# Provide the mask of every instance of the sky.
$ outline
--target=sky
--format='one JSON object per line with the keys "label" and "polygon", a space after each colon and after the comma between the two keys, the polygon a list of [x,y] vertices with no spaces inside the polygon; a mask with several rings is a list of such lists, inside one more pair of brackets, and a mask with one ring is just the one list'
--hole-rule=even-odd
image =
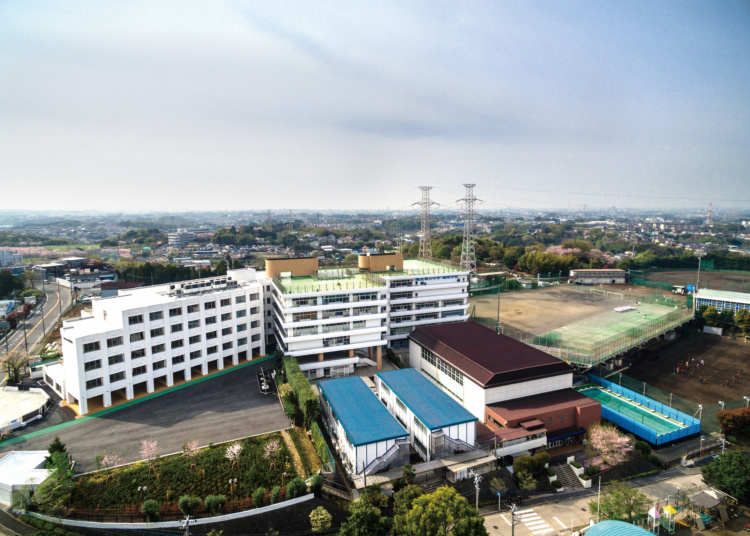
{"label": "sky", "polygon": [[126,210],[405,209],[420,200],[419,186],[432,186],[431,198],[445,208],[457,208],[466,183],[473,183],[481,209],[530,208],[577,211],[584,207],[685,208],[714,206],[714,210],[750,209],[750,1],[610,1],[308,2],[78,1],[0,0],[0,206],[7,208]]}

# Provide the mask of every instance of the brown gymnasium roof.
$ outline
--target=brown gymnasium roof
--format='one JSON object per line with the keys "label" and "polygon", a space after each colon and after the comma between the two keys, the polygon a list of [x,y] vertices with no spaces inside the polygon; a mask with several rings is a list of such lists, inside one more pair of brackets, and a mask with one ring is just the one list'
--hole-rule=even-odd
{"label": "brown gymnasium roof", "polygon": [[569,364],[532,347],[474,322],[461,322],[456,323],[417,327],[408,337],[426,348],[486,388],[524,381],[572,373],[573,369]]}

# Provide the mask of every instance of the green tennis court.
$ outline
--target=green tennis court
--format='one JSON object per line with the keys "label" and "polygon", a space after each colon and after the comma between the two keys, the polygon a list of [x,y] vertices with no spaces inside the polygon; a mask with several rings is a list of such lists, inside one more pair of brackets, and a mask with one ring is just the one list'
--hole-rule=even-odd
{"label": "green tennis court", "polygon": [[631,419],[636,422],[639,423],[655,432],[657,436],[663,435],[686,427],[685,426],[661,414],[638,405],[633,402],[597,387],[582,390],[581,393],[599,402],[613,411]]}

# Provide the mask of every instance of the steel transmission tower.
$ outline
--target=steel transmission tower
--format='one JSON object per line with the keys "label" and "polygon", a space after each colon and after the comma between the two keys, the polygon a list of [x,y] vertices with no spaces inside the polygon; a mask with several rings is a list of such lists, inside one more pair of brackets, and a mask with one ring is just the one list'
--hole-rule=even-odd
{"label": "steel transmission tower", "polygon": [[419,258],[430,261],[432,258],[431,237],[430,222],[430,206],[438,204],[430,201],[430,191],[433,187],[425,186],[421,186],[419,187],[422,192],[422,197],[421,202],[415,203],[413,204],[421,206],[421,235],[419,253]]}
{"label": "steel transmission tower", "polygon": [[473,189],[476,184],[464,184],[466,190],[464,199],[458,200],[463,202],[464,230],[460,266],[469,272],[469,280],[476,276],[477,272],[476,263],[476,257],[474,239],[475,217],[475,203],[478,201],[475,196]]}

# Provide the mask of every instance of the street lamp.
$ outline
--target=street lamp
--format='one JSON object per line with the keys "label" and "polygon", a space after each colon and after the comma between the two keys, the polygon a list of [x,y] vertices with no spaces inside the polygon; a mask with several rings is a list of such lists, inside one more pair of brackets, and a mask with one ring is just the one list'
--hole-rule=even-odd
{"label": "street lamp", "polygon": [[227,480],[230,487],[230,493],[233,497],[233,492],[238,480],[236,479],[238,478],[231,478]]}
{"label": "street lamp", "polygon": [[701,437],[700,440],[700,454],[703,455],[703,447],[704,437]]}
{"label": "street lamp", "polygon": [[750,406],[750,397],[746,396],[742,396],[744,397],[742,398],[746,400],[746,408]]}
{"label": "street lamp", "polygon": [[722,410],[723,411],[725,406],[725,402],[723,401],[719,401],[720,406],[721,404]]}
{"label": "street lamp", "polygon": [[679,506],[680,490],[680,486],[677,486],[677,491],[676,504],[677,508]]}

